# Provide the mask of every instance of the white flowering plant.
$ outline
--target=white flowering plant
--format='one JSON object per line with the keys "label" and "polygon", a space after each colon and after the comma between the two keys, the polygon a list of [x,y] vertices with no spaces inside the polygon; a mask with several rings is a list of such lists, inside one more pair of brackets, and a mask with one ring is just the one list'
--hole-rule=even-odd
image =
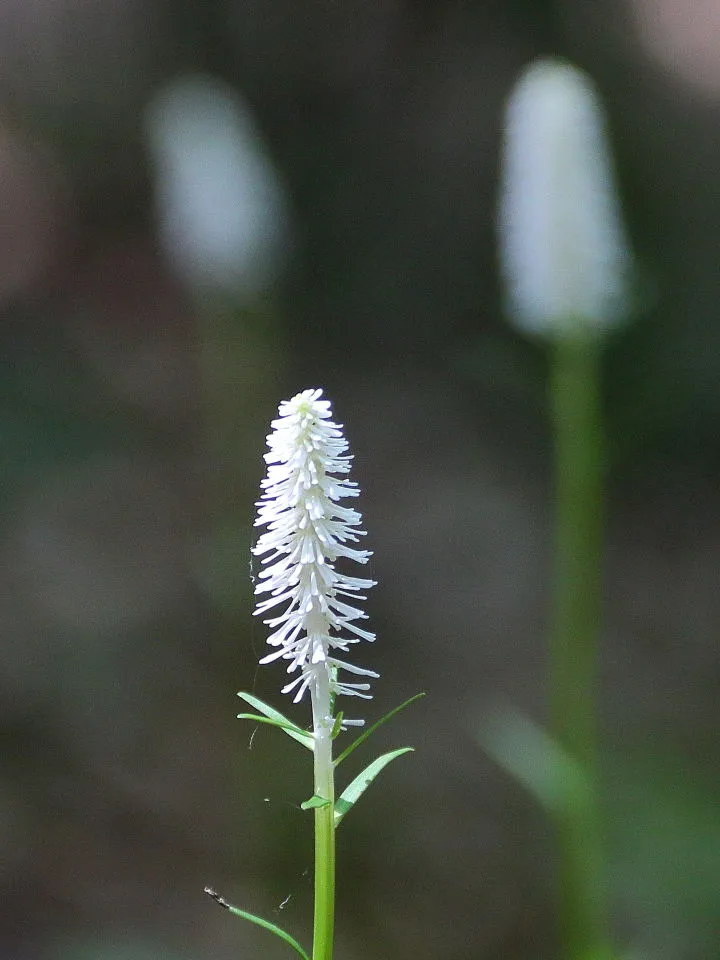
{"label": "white flowering plant", "polygon": [[528,65],[511,92],[507,104],[500,182],[498,250],[506,288],[508,317],[520,331],[546,340],[550,360],[549,405],[553,430],[555,469],[555,579],[549,639],[549,737],[509,712],[486,731],[486,744],[500,762],[527,785],[556,820],[558,844],[558,896],[560,925],[566,956],[575,960],[612,960],[616,955],[609,931],[599,777],[597,700],[598,656],[601,635],[605,453],[602,383],[602,352],[605,336],[630,313],[635,269],[622,217],[602,100],[590,76],[566,61],[544,58]]}
{"label": "white flowering plant", "polygon": [[252,552],[263,559],[254,592],[259,599],[255,611],[271,631],[267,641],[272,650],[259,663],[287,662],[288,683],[281,689],[297,703],[308,693],[312,709],[312,731],[303,728],[253,694],[241,691],[238,695],[256,712],[239,713],[239,718],[275,726],[314,754],[314,791],[300,808],[315,811],[314,925],[311,956],[298,941],[280,927],[232,905],[208,887],[205,891],[226,909],[276,934],[306,960],[332,960],[335,892],[335,830],[379,773],[396,758],[413,750],[408,746],[378,756],[336,796],[335,769],[379,727],[422,694],[410,698],[374,723],[333,758],[334,741],[345,731],[365,725],[363,719],[351,719],[335,706],[338,696],[371,699],[369,680],[379,676],[375,671],[348,662],[350,647],[376,637],[358,623],[368,617],[358,605],[375,582],[343,572],[338,563],[366,565],[372,553],[356,546],[364,535],[359,512],[340,503],[359,494],[358,486],[348,478],[351,460],[341,424],[333,423],[331,407],[320,389],[308,389],[281,403],[268,440],[267,468],[255,525],[265,528]]}

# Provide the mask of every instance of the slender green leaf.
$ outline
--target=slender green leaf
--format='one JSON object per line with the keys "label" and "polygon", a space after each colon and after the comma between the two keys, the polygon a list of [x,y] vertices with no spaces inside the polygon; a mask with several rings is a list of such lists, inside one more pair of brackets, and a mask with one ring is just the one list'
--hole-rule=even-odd
{"label": "slender green leaf", "polygon": [[338,735],[342,732],[342,725],[344,714],[341,710],[335,718],[333,726],[331,733],[331,738],[332,740],[336,739]]}
{"label": "slender green leaf", "polygon": [[307,810],[325,807],[329,805],[331,801],[317,795],[313,795],[311,798],[301,803],[301,810]]}
{"label": "slender green leaf", "polygon": [[255,915],[241,909],[231,904],[209,887],[205,887],[205,892],[222,907],[226,909],[231,913],[257,925],[265,929],[274,934],[291,946],[304,960],[310,960],[309,956],[299,943],[289,934],[281,928],[274,924]]}
{"label": "slender green leaf", "polygon": [[283,730],[290,737],[312,751],[314,747],[314,739],[312,734],[302,729],[278,711],[253,695],[242,691],[237,695],[266,718],[264,719],[247,714],[239,714],[240,718],[257,720],[261,722],[269,722]]}
{"label": "slender green leaf", "polygon": [[338,756],[334,762],[336,767],[359,746],[368,739],[373,732],[399,712],[412,703],[426,695],[423,691],[413,696],[394,708],[372,725],[359,736]]}
{"label": "slender green leaf", "polygon": [[347,812],[352,808],[368,787],[385,767],[396,758],[409,752],[413,752],[413,748],[407,747],[394,750],[378,757],[367,766],[364,771],[355,778],[345,789],[335,803],[335,813],[334,820],[336,828]]}
{"label": "slender green leaf", "polygon": [[493,713],[489,714],[479,732],[479,740],[489,755],[514,778],[524,785],[542,806],[549,812],[555,814],[584,808],[588,801],[590,788],[581,766],[563,750],[559,744],[528,718],[511,708],[497,708]]}
{"label": "slender green leaf", "polygon": [[[237,719],[244,719],[277,727],[290,735],[293,733],[297,735],[299,728],[294,725],[289,725],[285,723],[256,714],[250,713],[241,713],[237,715]],[[305,731],[300,731],[301,733],[305,733]]]}

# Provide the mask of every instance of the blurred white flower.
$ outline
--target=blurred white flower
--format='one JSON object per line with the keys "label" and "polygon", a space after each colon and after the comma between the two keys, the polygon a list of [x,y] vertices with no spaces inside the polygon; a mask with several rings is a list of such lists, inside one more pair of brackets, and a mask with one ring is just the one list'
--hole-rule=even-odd
{"label": "blurred white flower", "polygon": [[513,89],[507,107],[500,190],[499,225],[500,262],[506,284],[509,314],[518,327],[531,332],[548,333],[585,328],[601,329],[620,320],[627,309],[630,256],[622,221],[601,102],[590,79],[572,64],[546,58],[530,65]]}
{"label": "blurred white flower", "polygon": [[263,481],[256,526],[267,526],[252,552],[265,558],[254,593],[270,595],[257,604],[255,614],[262,614],[279,605],[286,604],[282,613],[264,621],[273,630],[267,642],[277,649],[259,661],[264,664],[281,658],[289,661],[288,674],[298,670],[301,674],[282,689],[285,694],[294,691],[296,703],[308,688],[329,687],[331,694],[343,694],[369,698],[369,683],[339,681],[338,670],[363,677],[378,677],[374,672],[338,659],[334,651],[348,652],[349,646],[362,640],[373,641],[375,635],[359,627],[356,621],[367,618],[362,610],[343,599],[364,600],[361,592],[374,585],[374,581],[349,576],[336,570],[336,560],[343,558],[365,565],[371,552],[349,546],[363,536],[360,512],[338,505],[341,499],[359,495],[357,485],[343,476],[349,474],[351,457],[340,425],[332,422],[330,403],[321,399],[321,389],[304,390],[279,406],[279,418],[272,422],[273,431],[268,437],[267,476]]}
{"label": "blurred white flower", "polygon": [[227,85],[205,76],[180,78],[156,94],[145,113],[145,132],[156,170],[156,199],[160,233],[166,252],[181,277],[197,287],[216,286],[250,298],[268,287],[275,279],[283,261],[287,243],[287,205],[282,185],[266,154],[252,118],[240,96]]}

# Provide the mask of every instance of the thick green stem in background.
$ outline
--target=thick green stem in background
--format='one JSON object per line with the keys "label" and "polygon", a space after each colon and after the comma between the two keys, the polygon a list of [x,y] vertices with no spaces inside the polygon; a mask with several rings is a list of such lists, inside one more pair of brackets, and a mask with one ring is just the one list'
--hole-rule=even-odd
{"label": "thick green stem in background", "polygon": [[550,703],[552,736],[578,764],[583,776],[582,790],[568,790],[557,814],[560,851],[559,884],[561,930],[568,960],[594,960],[611,956],[606,920],[601,831],[598,804],[596,685],[601,608],[604,449],[600,394],[599,344],[590,337],[567,335],[556,338],[552,384],[552,404],[555,438],[556,504],[556,556],[554,612],[550,652]]}
{"label": "thick green stem in background", "polygon": [[333,723],[330,706],[329,679],[324,672],[313,695],[314,743],[314,794],[330,802],[315,809],[314,919],[312,960],[332,960],[333,950],[335,895],[335,869],[334,768],[332,758],[332,733]]}

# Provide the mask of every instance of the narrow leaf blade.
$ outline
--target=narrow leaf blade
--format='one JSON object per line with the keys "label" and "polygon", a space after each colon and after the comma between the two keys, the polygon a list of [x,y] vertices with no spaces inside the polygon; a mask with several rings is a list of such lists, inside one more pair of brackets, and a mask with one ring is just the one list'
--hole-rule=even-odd
{"label": "narrow leaf blade", "polygon": [[398,713],[414,702],[426,695],[423,691],[411,697],[390,711],[361,734],[338,756],[334,762],[336,767],[359,746],[369,738],[372,733]]}
{"label": "narrow leaf blade", "polygon": [[280,927],[264,919],[235,906],[231,904],[209,887],[205,887],[205,892],[221,906],[233,914],[267,930],[277,936],[289,945],[305,960],[310,960],[308,955],[298,941]]}
{"label": "narrow leaf blade", "polygon": [[241,719],[253,719],[271,724],[281,729],[290,737],[312,751],[314,747],[314,742],[312,734],[302,729],[278,711],[253,695],[240,690],[237,695],[266,718],[265,720],[250,714],[238,714]]}
{"label": "narrow leaf blade", "polygon": [[248,713],[241,713],[237,715],[237,719],[245,719],[277,727],[285,732],[290,737],[307,746],[312,750],[312,745],[307,743],[305,737],[312,736],[294,725],[289,726],[285,723],[256,714]]}
{"label": "narrow leaf blade", "polygon": [[307,810],[329,806],[331,801],[327,799],[314,794],[311,798],[301,803],[301,810]]}
{"label": "narrow leaf blade", "polygon": [[335,803],[335,814],[334,821],[336,828],[348,811],[352,808],[368,787],[388,764],[398,757],[413,751],[412,747],[405,747],[384,754],[374,760],[347,786]]}
{"label": "narrow leaf blade", "polygon": [[566,813],[585,807],[589,802],[590,787],[581,766],[563,750],[561,746],[528,718],[511,708],[499,708],[487,717],[479,733],[479,740],[489,755],[508,773],[525,786],[540,804],[551,814]]}
{"label": "narrow leaf blade", "polygon": [[337,714],[335,719],[331,733],[331,739],[335,740],[342,731],[342,724],[344,715],[342,711]]}

